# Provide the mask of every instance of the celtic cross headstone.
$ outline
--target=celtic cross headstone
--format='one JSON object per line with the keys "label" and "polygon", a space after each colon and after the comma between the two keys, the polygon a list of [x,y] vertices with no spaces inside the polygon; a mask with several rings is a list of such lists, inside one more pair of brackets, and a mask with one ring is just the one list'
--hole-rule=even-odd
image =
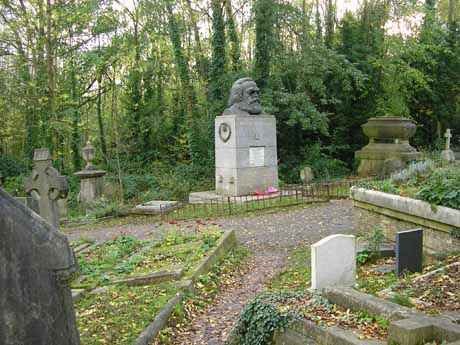
{"label": "celtic cross headstone", "polygon": [[34,152],[34,167],[31,176],[25,181],[25,189],[27,193],[31,194],[33,198],[37,200],[39,205],[39,212],[41,216],[49,222],[49,223],[57,228],[59,227],[59,217],[58,200],[66,197],[68,193],[68,184],[66,176],[61,176],[57,170],[52,165],[52,160],[48,149],[36,149]]}

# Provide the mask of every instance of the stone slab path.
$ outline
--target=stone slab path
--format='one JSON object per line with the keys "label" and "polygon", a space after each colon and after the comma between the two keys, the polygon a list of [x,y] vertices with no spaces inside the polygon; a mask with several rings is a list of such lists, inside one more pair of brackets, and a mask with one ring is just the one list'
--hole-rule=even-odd
{"label": "stone slab path", "polygon": [[[339,233],[349,234],[354,232],[352,201],[346,200],[341,200],[320,204],[316,204],[300,209],[284,210],[279,212],[260,214],[243,215],[206,222],[179,222],[176,226],[192,230],[196,227],[211,224],[218,225],[225,229],[235,229],[239,242],[249,247],[253,253],[247,269],[232,285],[220,292],[213,304],[208,307],[203,313],[199,315],[178,336],[174,344],[209,345],[222,345],[237,321],[238,316],[244,305],[263,289],[273,276],[282,270],[288,255],[296,247],[309,245],[329,235]],[[72,230],[67,234],[72,241],[82,236],[100,241],[114,237],[120,234],[130,234],[140,238],[159,236],[169,224],[139,224],[135,225],[121,225],[97,230],[85,229]]]}

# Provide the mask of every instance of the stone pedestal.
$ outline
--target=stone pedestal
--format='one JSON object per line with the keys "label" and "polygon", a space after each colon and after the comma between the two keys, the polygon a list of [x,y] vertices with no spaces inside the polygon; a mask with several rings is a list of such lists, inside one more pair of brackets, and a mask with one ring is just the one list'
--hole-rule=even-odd
{"label": "stone pedestal", "polygon": [[359,151],[355,152],[355,157],[360,160],[360,165],[358,169],[358,175],[363,176],[388,175],[405,167],[407,163],[420,158],[420,153],[413,147],[409,143],[409,139],[415,134],[416,128],[415,124],[409,119],[396,117],[378,117],[369,119],[367,123],[362,126],[364,134],[369,138],[369,144]]}
{"label": "stone pedestal", "polygon": [[239,115],[223,115],[216,118],[215,123],[215,151],[216,173],[216,191],[219,195],[230,196],[240,196],[252,194],[257,191],[261,192],[265,191],[270,187],[278,187],[277,147],[276,140],[276,121],[274,116],[264,114],[243,116]]}
{"label": "stone pedestal", "polygon": [[79,202],[84,203],[89,203],[93,202],[102,196],[104,183],[103,182],[103,176],[105,176],[106,172],[101,170],[92,170],[88,171],[84,170],[74,174],[81,179],[80,185]]}

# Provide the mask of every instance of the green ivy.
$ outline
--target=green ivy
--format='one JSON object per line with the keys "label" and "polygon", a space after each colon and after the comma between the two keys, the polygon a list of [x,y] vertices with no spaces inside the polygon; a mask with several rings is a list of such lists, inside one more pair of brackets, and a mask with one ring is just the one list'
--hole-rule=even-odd
{"label": "green ivy", "polygon": [[275,304],[296,295],[295,293],[282,292],[272,293],[266,292],[258,296],[244,308],[241,314],[236,327],[231,335],[229,345],[268,345],[272,343],[273,336],[275,332],[283,329],[293,320],[294,316],[282,313],[276,308]]}

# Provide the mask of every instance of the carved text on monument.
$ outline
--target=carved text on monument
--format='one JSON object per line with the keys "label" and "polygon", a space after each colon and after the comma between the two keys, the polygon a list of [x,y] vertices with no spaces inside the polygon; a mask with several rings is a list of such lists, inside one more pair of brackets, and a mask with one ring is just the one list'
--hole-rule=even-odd
{"label": "carved text on monument", "polygon": [[265,165],[265,147],[250,147],[249,150],[249,165],[252,167],[261,167]]}

